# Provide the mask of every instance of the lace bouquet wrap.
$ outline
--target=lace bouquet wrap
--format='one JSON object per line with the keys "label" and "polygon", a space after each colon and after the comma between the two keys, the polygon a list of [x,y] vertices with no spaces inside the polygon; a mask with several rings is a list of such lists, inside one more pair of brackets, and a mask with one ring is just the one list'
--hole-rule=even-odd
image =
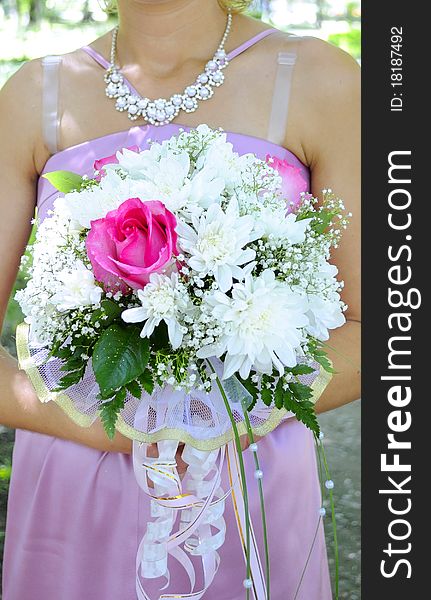
{"label": "lace bouquet wrap", "polygon": [[[38,225],[35,241],[23,259],[28,276],[27,286],[16,294],[26,319],[17,330],[17,349],[21,368],[26,370],[41,401],[56,401],[79,425],[88,426],[100,417],[110,438],[117,430],[134,441],[133,458],[137,483],[149,494],[153,516],[138,550],[136,588],[139,600],[150,598],[145,590],[145,578],[169,577],[169,560],[179,560],[189,576],[190,588],[182,594],[198,600],[209,587],[219,565],[218,550],[225,536],[224,506],[230,493],[235,498],[239,531],[246,531],[247,586],[259,600],[267,597],[268,582],[262,575],[247,508],[247,491],[240,448],[240,435],[247,435],[255,452],[254,436],[266,435],[288,416],[294,415],[316,434],[320,433],[313,405],[330,379],[331,367],[323,346],[329,331],[345,322],[336,267],[329,263],[330,248],[337,245],[342,227],[346,226],[342,203],[327,189],[320,202],[304,191],[285,197],[282,177],[299,177],[296,170],[273,156],[261,161],[252,154],[238,156],[222,132],[203,125],[142,151],[133,146],[96,162],[93,179],[61,170],[44,176],[61,192],[48,217]],[[190,555],[202,558],[204,587],[195,590],[195,571]],[[175,458],[180,449],[188,468],[184,481],[179,478]],[[229,463],[230,490],[219,487],[224,460]],[[149,443],[157,443],[158,459],[147,456]],[[261,486],[257,453],[257,482]]]}

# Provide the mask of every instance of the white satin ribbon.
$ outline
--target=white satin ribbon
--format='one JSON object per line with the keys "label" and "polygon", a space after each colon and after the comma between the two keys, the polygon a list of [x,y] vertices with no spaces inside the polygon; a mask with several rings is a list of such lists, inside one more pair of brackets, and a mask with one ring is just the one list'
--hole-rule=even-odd
{"label": "white satin ribbon", "polygon": [[[188,464],[187,476],[189,480],[188,492],[184,493],[181,480],[177,473],[175,459],[178,443],[170,441],[162,441],[157,444],[159,457],[155,459],[147,456],[148,445],[134,442],[133,461],[136,478],[139,485],[151,498],[151,515],[154,520],[147,523],[147,529],[138,549],[136,563],[136,589],[138,600],[150,600],[140,579],[166,577],[165,589],[170,581],[168,565],[168,556],[175,558],[183,567],[189,577],[190,591],[185,594],[160,594],[159,600],[185,597],[199,600],[211,584],[220,564],[220,558],[216,551],[224,542],[226,526],[223,517],[225,495],[220,487],[221,475],[225,453],[225,448],[210,452],[199,451],[189,446],[184,447],[182,457]],[[196,576],[194,565],[187,554],[200,557],[202,562],[204,585],[202,590],[195,591]],[[179,531],[173,532],[177,515],[181,515]],[[149,487],[148,480],[153,482],[154,488]],[[179,546],[184,543],[184,549]]]}
{"label": "white satin ribbon", "polygon": [[[226,528],[223,516],[226,497],[231,493],[236,520],[245,558],[246,554],[245,533],[245,514],[243,493],[236,450],[233,442],[214,451],[208,452],[200,451],[188,445],[183,446],[182,457],[187,464],[187,491],[183,491],[183,485],[176,469],[175,456],[178,446],[178,442],[164,441],[157,444],[159,456],[155,459],[147,456],[147,444],[134,442],[133,461],[136,478],[139,485],[150,496],[152,521],[147,522],[147,529],[138,549],[136,561],[136,591],[138,600],[151,600],[141,579],[165,577],[166,582],[161,592],[170,584],[168,562],[169,556],[179,562],[188,576],[190,588],[189,592],[171,594],[163,593],[158,596],[158,600],[173,598],[200,600],[213,582],[221,561],[217,549],[224,543]],[[255,600],[266,600],[265,579],[252,526],[250,555],[252,590]],[[203,588],[195,591],[196,579],[195,567],[189,556],[200,557],[203,571]],[[225,493],[220,486],[225,456],[230,480],[230,489]],[[180,515],[178,530],[174,532],[175,522]],[[148,487],[148,480],[153,482],[154,488]]]}
{"label": "white satin ribbon", "polygon": [[[170,585],[169,556],[177,561],[186,572],[189,582],[189,591],[181,594],[160,593],[158,600],[173,598],[200,600],[212,583],[220,565],[220,557],[217,551],[225,541],[226,525],[223,517],[226,497],[231,493],[238,527],[245,557],[245,516],[243,494],[236,450],[233,442],[213,451],[200,451],[186,443],[182,451],[182,458],[188,465],[185,482],[187,490],[183,489],[183,484],[176,468],[176,455],[179,442],[168,440],[157,442],[158,458],[150,458],[147,453],[149,444],[133,441],[133,464],[137,483],[150,498],[151,518],[148,522],[146,531],[139,545],[136,560],[136,591],[138,600],[151,600],[144,587],[145,579],[164,577],[166,581],[160,592]],[[265,582],[253,530],[251,528],[251,575],[255,600],[265,600]],[[203,576],[203,588],[196,591],[196,571],[190,556],[200,558]],[[230,481],[230,489],[225,493],[221,487],[221,476],[226,457]],[[138,410],[135,417],[135,428],[140,429],[147,418],[146,412]],[[148,487],[149,480],[153,487]]]}

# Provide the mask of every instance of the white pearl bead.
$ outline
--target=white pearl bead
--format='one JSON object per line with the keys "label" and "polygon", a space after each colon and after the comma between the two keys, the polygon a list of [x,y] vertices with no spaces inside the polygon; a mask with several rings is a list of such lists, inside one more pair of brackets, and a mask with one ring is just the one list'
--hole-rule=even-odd
{"label": "white pearl bead", "polygon": [[218,71],[212,75],[212,78],[214,82],[219,83],[223,78],[222,74]]}
{"label": "white pearl bead", "polygon": [[199,92],[201,97],[203,98],[207,98],[209,95],[209,90],[207,88],[203,87],[202,87]]}
{"label": "white pearl bead", "polygon": [[125,108],[126,104],[126,99],[123,97],[121,97],[117,99],[116,106],[119,108]]}
{"label": "white pearl bead", "polygon": [[156,103],[154,103],[157,109],[164,109],[165,105],[165,100],[161,99],[159,99],[154,102]]}
{"label": "white pearl bead", "polygon": [[331,480],[327,480],[325,483],[325,487],[329,490],[334,488],[334,482]]}
{"label": "white pearl bead", "polygon": [[326,515],[326,509],[323,507],[322,506],[319,510],[319,513],[321,517],[325,517]]}
{"label": "white pearl bead", "polygon": [[255,471],[254,476],[256,480],[261,480],[263,477],[263,471],[259,469]]}
{"label": "white pearl bead", "polygon": [[175,109],[174,106],[170,105],[167,105],[165,109],[166,114],[170,116],[174,114],[175,113]]}
{"label": "white pearl bead", "polygon": [[140,99],[137,104],[138,108],[142,110],[146,108],[148,104],[148,99]]}
{"label": "white pearl bead", "polygon": [[128,108],[128,110],[129,114],[134,115],[138,112],[138,106],[137,108],[136,104],[131,104]]}
{"label": "white pearl bead", "polygon": [[110,95],[114,95],[115,94],[117,90],[117,86],[116,84],[111,82],[112,83],[109,83],[107,87],[107,91]]}
{"label": "white pearl bead", "polygon": [[138,100],[139,99],[135,96],[131,95],[128,98],[129,105],[130,104],[136,104]]}
{"label": "white pearl bead", "polygon": [[211,60],[207,62],[206,67],[209,71],[212,71],[217,70],[218,66],[216,62],[213,60]]}
{"label": "white pearl bead", "polygon": [[249,589],[253,587],[253,583],[251,579],[245,579],[243,582],[243,584],[244,588]]}
{"label": "white pearl bead", "polygon": [[254,453],[258,451],[258,447],[257,443],[252,443],[251,445],[250,443],[249,450]]}
{"label": "white pearl bead", "polygon": [[115,83],[118,83],[121,79],[120,75],[117,73],[113,73],[110,77],[111,81]]}
{"label": "white pearl bead", "polygon": [[322,430],[319,434],[319,439],[322,440],[323,440],[325,436],[324,437],[324,433]]}
{"label": "white pearl bead", "polygon": [[178,95],[177,95],[173,97],[172,98],[172,102],[174,105],[175,106],[180,106],[182,103],[182,97]]}
{"label": "white pearl bead", "polygon": [[160,111],[162,110],[158,111],[157,111],[156,115],[156,119],[161,122],[165,120],[166,119],[166,115],[165,111]]}
{"label": "white pearl bead", "polygon": [[186,99],[184,103],[186,107],[186,108],[190,109],[194,107],[195,104],[194,103],[192,99]]}
{"label": "white pearl bead", "polygon": [[208,78],[209,79],[207,74],[203,73],[204,74],[199,75],[198,80],[199,83],[204,84],[208,82]]}
{"label": "white pearl bead", "polygon": [[194,97],[196,95],[197,91],[195,87],[191,86],[190,86],[186,88],[186,92],[189,97]]}

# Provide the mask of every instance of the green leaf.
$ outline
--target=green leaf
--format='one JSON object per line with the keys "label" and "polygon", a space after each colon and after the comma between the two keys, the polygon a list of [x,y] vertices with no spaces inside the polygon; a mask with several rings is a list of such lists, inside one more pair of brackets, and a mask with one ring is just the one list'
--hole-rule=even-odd
{"label": "green leaf", "polygon": [[77,369],[79,370],[69,372],[60,379],[57,387],[52,390],[54,391],[61,391],[66,389],[79,382],[82,378],[84,374],[84,369]]}
{"label": "green leaf", "polygon": [[59,370],[71,372],[69,371],[74,371],[83,367],[85,364],[82,358],[72,356],[68,359],[66,361],[60,368],[61,369]]}
{"label": "green leaf", "polygon": [[127,390],[135,397],[140,400],[142,393],[142,389],[139,383],[135,380],[130,382],[126,385]]}
{"label": "green leaf", "polygon": [[322,211],[317,214],[315,218],[311,223],[311,227],[317,234],[322,234],[326,231],[330,224],[333,218],[333,213],[329,212]]}
{"label": "green leaf", "polygon": [[160,350],[166,348],[170,348],[170,344],[169,339],[167,326],[165,322],[161,322],[154,330],[153,334],[151,336],[152,347],[157,350]]}
{"label": "green leaf", "polygon": [[246,379],[242,379],[238,374],[237,377],[239,381],[251,395],[252,396],[252,400],[248,406],[247,409],[249,412],[253,409],[256,404],[259,393],[259,391],[255,384],[252,382],[250,378]]}
{"label": "green leaf", "polygon": [[261,396],[262,400],[266,406],[270,406],[272,403],[273,399],[273,395],[271,390],[267,388],[265,388],[261,390]]}
{"label": "green leaf", "polygon": [[64,360],[70,357],[72,353],[70,349],[70,346],[66,346],[55,350],[53,350],[53,356]]}
{"label": "green leaf", "polygon": [[140,337],[140,327],[126,325],[119,323],[114,323],[105,330],[95,344],[92,357],[92,364],[96,380],[99,385],[102,396],[112,393],[119,388],[124,386],[131,381],[137,379],[139,375],[143,373],[147,365],[149,357],[149,339]]}
{"label": "green leaf", "polygon": [[292,412],[296,417],[300,421],[318,436],[320,432],[320,427],[315,412],[314,404],[308,400],[300,401],[296,400],[292,392],[289,389],[285,391],[283,400],[286,410]]}
{"label": "green leaf", "polygon": [[63,193],[68,193],[72,191],[80,191],[82,184],[82,177],[79,175],[69,171],[60,170],[52,172],[41,175],[46,179],[59,191]]}
{"label": "green leaf", "polygon": [[333,374],[337,373],[336,372],[332,366],[331,362],[323,351],[320,353],[319,351],[319,354],[315,354],[314,357],[315,361],[319,363],[326,372]]}
{"label": "green leaf", "polygon": [[290,370],[293,375],[302,375],[311,374],[315,372],[315,369],[305,364],[299,364]]}
{"label": "green leaf", "polygon": [[105,430],[109,438],[113,439],[114,436],[119,413],[124,406],[126,395],[126,388],[123,387],[116,393],[114,397],[102,404],[99,410],[101,420]]}
{"label": "green leaf", "polygon": [[308,400],[313,396],[313,391],[311,387],[299,382],[295,383],[291,382],[289,385],[289,389],[290,389],[294,397],[299,401]]}
{"label": "green leaf", "polygon": [[296,221],[298,221],[310,218],[314,218],[315,214],[315,212],[310,210],[309,211],[305,211],[297,215]]}
{"label": "green leaf", "polygon": [[[119,306],[116,302],[110,299],[105,299],[101,301],[101,307],[94,311],[91,317],[91,324],[99,321],[102,327],[106,328],[112,324],[116,319],[119,319],[124,309]],[[105,315],[108,317],[103,319],[100,318]]]}
{"label": "green leaf", "polygon": [[137,378],[140,384],[146,392],[150,395],[153,393],[154,389],[154,380],[151,372],[147,369]]}
{"label": "green leaf", "polygon": [[283,386],[283,380],[279,379],[276,386],[275,391],[274,397],[275,403],[276,408],[281,409],[283,406],[284,391]]}

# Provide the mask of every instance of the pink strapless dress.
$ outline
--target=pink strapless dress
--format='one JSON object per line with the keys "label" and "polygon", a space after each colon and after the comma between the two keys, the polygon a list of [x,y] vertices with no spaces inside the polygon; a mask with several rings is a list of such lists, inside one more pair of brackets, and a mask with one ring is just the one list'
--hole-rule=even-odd
{"label": "pink strapless dress", "polygon": [[[9,497],[4,564],[3,600],[135,600],[135,556],[149,516],[149,501],[136,484],[130,455],[97,451],[74,443],[26,431],[17,431],[13,459],[12,478]],[[312,433],[291,417],[259,442],[259,455],[264,475],[264,488],[269,525],[268,530],[272,569],[272,600],[331,600],[331,593],[323,529],[321,525],[313,547],[321,501]],[[140,126],[89,141],[54,154],[47,162],[44,172],[62,169],[91,175],[94,160],[115,153],[118,149],[134,145],[146,148],[149,140],[167,139],[178,132],[178,123],[160,127]],[[245,574],[243,556],[232,506],[228,498],[225,515],[227,527],[226,541],[220,550],[221,566],[210,589],[204,596],[205,600],[243,600],[246,594],[242,584]],[[309,170],[288,150],[262,139],[228,132],[228,138],[240,154],[252,152],[263,159],[269,153],[298,167],[309,182]],[[38,211],[43,220],[57,194],[46,179],[40,178],[38,189]],[[188,593],[187,581],[181,569],[173,563],[171,571],[173,584],[164,592]],[[250,485],[251,511],[258,539],[261,544],[260,512],[257,486]],[[248,481],[253,482],[254,465],[251,453],[245,452]],[[147,586],[152,598],[158,598],[159,581],[152,580]],[[312,550],[297,596],[295,595],[311,546]],[[222,486],[229,487],[226,472]]]}

